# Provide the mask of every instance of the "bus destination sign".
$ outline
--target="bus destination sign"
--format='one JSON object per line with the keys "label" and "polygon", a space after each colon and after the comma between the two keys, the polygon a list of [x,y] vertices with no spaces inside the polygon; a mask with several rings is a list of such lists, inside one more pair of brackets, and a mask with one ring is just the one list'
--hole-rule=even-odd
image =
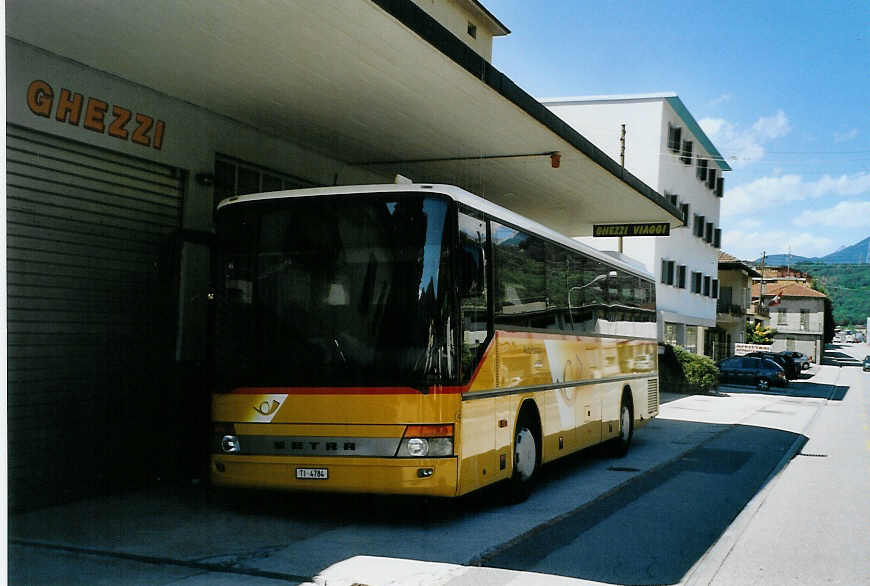
{"label": "bus destination sign", "polygon": [[631,224],[633,223],[619,224],[593,225],[593,237],[617,237],[640,236],[668,236],[670,233],[670,224],[666,222],[657,222],[653,223],[645,223]]}

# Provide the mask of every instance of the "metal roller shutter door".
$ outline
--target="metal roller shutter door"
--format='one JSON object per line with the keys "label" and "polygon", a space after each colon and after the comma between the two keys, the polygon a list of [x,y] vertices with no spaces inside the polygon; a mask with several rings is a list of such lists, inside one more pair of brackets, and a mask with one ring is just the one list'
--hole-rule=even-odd
{"label": "metal roller shutter door", "polygon": [[159,313],[157,264],[161,248],[180,224],[184,174],[177,169],[12,125],[7,126],[8,429],[10,505],[17,508],[35,506],[102,491],[110,480],[116,480],[142,453],[148,426],[160,426],[155,416],[158,351],[155,343]]}

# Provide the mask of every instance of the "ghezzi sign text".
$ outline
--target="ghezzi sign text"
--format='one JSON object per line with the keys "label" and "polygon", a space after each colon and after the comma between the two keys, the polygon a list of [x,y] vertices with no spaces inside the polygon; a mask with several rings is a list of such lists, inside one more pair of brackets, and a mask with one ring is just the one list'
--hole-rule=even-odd
{"label": "ghezzi sign text", "polygon": [[54,119],[58,122],[84,127],[89,130],[142,146],[161,150],[166,128],[166,123],[151,116],[93,97],[86,97],[62,87],[57,97],[53,88],[46,81],[34,80],[27,89],[27,105],[35,115]]}
{"label": "ghezzi sign text", "polygon": [[670,232],[670,224],[665,221],[660,223],[619,224],[597,225],[593,225],[593,237],[617,237],[640,236],[668,236]]}

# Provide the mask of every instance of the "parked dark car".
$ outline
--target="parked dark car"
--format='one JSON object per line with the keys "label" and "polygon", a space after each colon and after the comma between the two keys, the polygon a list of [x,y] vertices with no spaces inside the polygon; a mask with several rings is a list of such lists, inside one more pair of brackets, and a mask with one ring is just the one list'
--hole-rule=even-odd
{"label": "parked dark car", "polygon": [[862,370],[865,371],[870,371],[870,355],[867,355],[863,360],[862,366]]}
{"label": "parked dark car", "polygon": [[810,368],[811,363],[809,357],[803,353],[795,351],[785,351],[779,353],[783,355],[792,357],[800,366],[802,370],[806,370]]}
{"label": "parked dark car", "polygon": [[770,385],[785,386],[789,384],[784,367],[770,359],[746,355],[748,356],[736,356],[724,359],[717,363],[720,373],[720,382],[730,382],[736,384],[756,385],[760,390],[767,390]]}
{"label": "parked dark car", "polygon": [[746,354],[746,356],[771,359],[772,360],[784,368],[786,375],[789,380],[799,378],[801,371],[800,365],[791,357],[779,353],[759,351]]}

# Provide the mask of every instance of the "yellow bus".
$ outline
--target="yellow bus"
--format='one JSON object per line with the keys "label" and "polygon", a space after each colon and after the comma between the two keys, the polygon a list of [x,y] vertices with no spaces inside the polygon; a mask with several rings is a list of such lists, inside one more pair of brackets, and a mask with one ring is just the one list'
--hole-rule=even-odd
{"label": "yellow bus", "polygon": [[658,414],[655,286],[650,274],[462,190],[448,185],[399,184],[331,187],[245,195],[223,200],[216,211],[215,388],[212,397],[211,481],[217,486],[449,496],[459,496],[500,481],[517,500],[528,495],[542,464],[601,442],[609,442],[617,454],[626,452],[635,430]]}

